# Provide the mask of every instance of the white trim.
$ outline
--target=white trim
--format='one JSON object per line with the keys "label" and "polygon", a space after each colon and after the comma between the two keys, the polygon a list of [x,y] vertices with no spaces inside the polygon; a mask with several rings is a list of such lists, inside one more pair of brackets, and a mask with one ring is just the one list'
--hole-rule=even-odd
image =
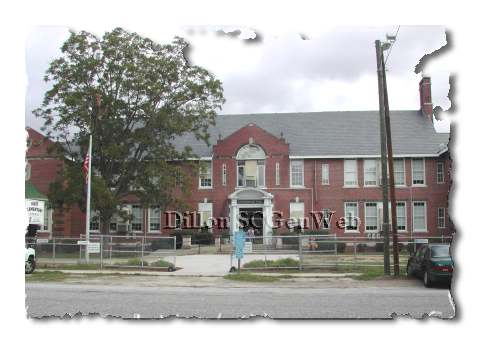
{"label": "white trim", "polygon": [[[162,229],[162,216],[161,211],[159,207],[148,207],[147,210],[147,233],[160,233]],[[159,229],[157,230],[151,230],[151,226],[150,228],[151,222],[151,209],[155,209],[153,208],[158,208],[159,210]]]}
{"label": "white trim", "polygon": [[201,170],[199,171],[198,176],[198,189],[212,189],[213,187],[213,167],[212,160],[209,165],[210,165],[210,178],[211,182],[210,186],[201,186]]}
{"label": "white trim", "polygon": [[346,221],[347,215],[346,208],[347,204],[356,204],[356,215],[354,215],[354,218],[359,219],[359,206],[358,201],[345,201],[344,204],[344,213],[345,225],[344,232],[347,233],[360,233],[360,226],[359,222],[357,225],[357,229],[353,230],[348,230]]}
{"label": "white trim", "polygon": [[[376,233],[380,231],[379,227],[378,225],[380,220],[379,219],[378,210],[379,202],[377,201],[367,201],[365,202],[364,203],[364,231],[367,233]],[[376,229],[367,229],[367,204],[373,204],[375,205],[376,221]]]}
{"label": "white trim", "polygon": [[[309,155],[305,156],[297,155],[290,155],[289,158],[292,159],[323,159],[340,158],[347,159],[368,158],[379,158],[381,155]],[[396,158],[420,158],[439,157],[441,153],[448,151],[446,150],[439,154],[394,154],[393,157]]]}
{"label": "white trim", "polygon": [[278,186],[280,185],[280,162],[278,161],[276,161],[275,166],[275,185]]}
{"label": "white trim", "polygon": [[[446,227],[446,212],[444,207],[438,207],[437,210],[437,228],[440,229],[445,229]],[[443,218],[439,216],[439,211],[442,210],[443,210]],[[442,219],[443,219],[443,226],[439,226],[439,220]]]}
{"label": "white trim", "polygon": [[[290,160],[289,167],[290,187],[293,188],[303,188],[304,186],[304,160],[300,159],[296,160]],[[301,162],[302,172],[301,170],[302,176],[302,184],[300,185],[296,184],[296,185],[292,183],[292,163],[295,162]]]}
{"label": "white trim", "polygon": [[[420,184],[416,184],[412,181],[414,181],[414,165],[413,163],[415,159],[412,158],[411,163],[411,185],[414,187],[425,187],[427,186],[426,171],[426,167],[425,158],[421,158],[422,162],[423,170],[423,177],[424,183]],[[416,160],[420,160],[420,158],[416,158]]]}
{"label": "white trim", "polygon": [[398,218],[400,218],[398,211],[397,212],[397,232],[401,232],[404,233],[408,232],[407,213],[408,215],[407,208],[407,202],[404,200],[398,200],[400,201],[396,201],[396,207],[398,207],[399,202],[400,204],[402,203],[404,204],[405,214],[404,219],[405,225],[405,229],[399,229],[398,226],[400,226],[399,221],[398,223]]}
{"label": "white trim", "polygon": [[223,163],[222,166],[222,186],[226,186],[227,184],[227,168],[226,163]]}
{"label": "white trim", "polygon": [[[394,184],[396,188],[399,187],[405,187],[407,186],[406,181],[406,175],[407,177],[406,168],[406,162],[405,158],[401,158],[401,159],[403,167],[403,184],[396,185],[395,171],[396,172],[394,167],[394,180],[395,178]],[[393,165],[395,168],[395,161],[394,159]],[[400,158],[398,159],[399,161],[400,159]]]}
{"label": "white trim", "polygon": [[[357,188],[359,187],[358,172],[358,160],[356,159],[345,159],[343,162],[343,179],[344,177],[343,183],[344,181],[343,186],[345,188]],[[345,178],[346,172],[346,165],[347,161],[354,161],[354,163],[355,171],[354,169],[355,177],[354,184],[346,184],[346,176]]]}
{"label": "white trim", "polygon": [[[423,233],[428,232],[427,225],[427,202],[422,200],[415,200],[413,201],[412,202],[412,232],[418,232]],[[415,215],[414,213],[415,203],[424,203],[425,215],[424,217],[425,223],[424,229],[415,229],[414,221]]]}
{"label": "white trim", "polygon": [[[321,166],[321,185],[325,186],[330,185],[330,164],[328,163],[322,163]],[[326,177],[324,169],[326,166]],[[325,180],[326,178],[326,182],[325,184]]]}
{"label": "white trim", "polygon": [[[439,184],[444,184],[445,182],[445,163],[442,161],[437,161],[436,164],[436,183]],[[442,180],[440,183],[438,178],[439,174],[438,168],[440,164],[442,167]]]}

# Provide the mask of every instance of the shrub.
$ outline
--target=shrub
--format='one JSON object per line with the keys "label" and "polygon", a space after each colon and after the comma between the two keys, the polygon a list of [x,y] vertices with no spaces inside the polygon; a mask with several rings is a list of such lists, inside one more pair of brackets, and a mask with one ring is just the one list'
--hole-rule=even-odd
{"label": "shrub", "polygon": [[121,266],[147,266],[149,265],[147,261],[144,261],[138,258],[132,258],[128,260],[127,261],[126,263],[122,262],[118,262],[114,263],[114,265]]}
{"label": "shrub", "polygon": [[148,266],[155,267],[169,267],[173,266],[173,264],[167,261],[160,259],[158,260],[153,262]]}
{"label": "shrub", "polygon": [[247,263],[242,266],[245,268],[262,268],[266,267],[271,268],[281,268],[285,267],[289,268],[293,267],[298,267],[299,265],[299,261],[295,259],[291,258],[281,258],[283,259],[271,260],[254,260]]}
{"label": "shrub", "polygon": [[377,242],[375,245],[375,251],[378,252],[384,252],[384,243]]}
{"label": "shrub", "polygon": [[156,239],[152,241],[150,245],[151,251],[154,251],[162,249],[174,249],[174,244],[172,240],[173,239]]}
{"label": "shrub", "polygon": [[357,243],[356,249],[357,247],[357,252],[365,252],[367,249],[367,244],[363,243],[359,243],[358,245]]}
{"label": "shrub", "polygon": [[192,236],[191,243],[194,244],[210,245],[214,243],[214,237],[212,233],[208,232],[201,232],[197,233],[194,233]]}

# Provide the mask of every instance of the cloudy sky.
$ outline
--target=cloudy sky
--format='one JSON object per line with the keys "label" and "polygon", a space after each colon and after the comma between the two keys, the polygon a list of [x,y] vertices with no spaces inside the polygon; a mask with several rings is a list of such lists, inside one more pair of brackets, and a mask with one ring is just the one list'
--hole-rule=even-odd
{"label": "cloudy sky", "polygon": [[[157,33],[155,29],[137,32],[159,42],[168,42],[176,35],[184,37],[191,45],[189,61],[209,69],[224,85],[226,102],[221,113],[301,112],[337,110],[378,110],[378,97],[374,41],[385,37],[386,33],[395,34],[397,26],[383,27],[355,27],[325,28],[309,35],[302,33],[270,33],[243,28],[237,33],[225,34],[237,28],[233,27],[181,27]],[[392,110],[419,109],[418,83],[422,75],[414,73],[414,68],[422,56],[438,49],[446,43],[444,27],[432,26],[401,26],[387,62],[387,77],[390,106]],[[59,56],[61,43],[69,36],[69,28],[57,26],[53,27],[33,27],[26,41],[26,63],[28,81],[26,99],[26,125],[38,129],[42,123],[32,115],[31,111],[40,105],[47,86],[43,81],[44,73],[52,59]],[[447,96],[449,88],[447,71],[429,71],[432,78],[432,93],[434,105],[446,110],[451,106]],[[87,30],[99,35],[112,28],[92,27],[74,28],[74,30]],[[438,131],[449,132],[449,121],[445,120],[434,123]],[[138,31],[135,28],[124,27],[128,30]]]}

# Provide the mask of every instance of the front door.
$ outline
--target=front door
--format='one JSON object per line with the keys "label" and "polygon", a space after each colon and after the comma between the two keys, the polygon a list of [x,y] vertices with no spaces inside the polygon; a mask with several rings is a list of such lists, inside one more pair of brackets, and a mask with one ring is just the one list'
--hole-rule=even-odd
{"label": "front door", "polygon": [[240,224],[243,230],[247,231],[251,226],[254,230],[255,236],[263,236],[263,212],[262,208],[240,208],[239,212],[240,216]]}

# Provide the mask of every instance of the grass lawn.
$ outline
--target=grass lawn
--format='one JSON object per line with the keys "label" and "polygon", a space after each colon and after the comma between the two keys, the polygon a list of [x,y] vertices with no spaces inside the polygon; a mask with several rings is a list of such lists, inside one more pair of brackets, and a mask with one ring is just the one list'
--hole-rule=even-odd
{"label": "grass lawn", "polygon": [[228,280],[246,282],[258,282],[263,283],[276,282],[280,280],[281,279],[285,279],[293,277],[289,275],[273,276],[266,276],[257,274],[249,273],[241,272],[243,273],[231,273],[224,276],[223,278]]}
{"label": "grass lawn", "polygon": [[39,282],[56,282],[65,280],[65,279],[68,275],[68,274],[58,271],[36,271],[31,274],[27,275],[25,275],[25,278],[26,282],[30,282],[34,281]]}
{"label": "grass lawn", "polygon": [[88,263],[90,264],[84,263],[69,264],[41,263],[37,263],[37,268],[44,269],[51,269],[72,270],[96,270],[100,268],[100,265],[93,263]]}

